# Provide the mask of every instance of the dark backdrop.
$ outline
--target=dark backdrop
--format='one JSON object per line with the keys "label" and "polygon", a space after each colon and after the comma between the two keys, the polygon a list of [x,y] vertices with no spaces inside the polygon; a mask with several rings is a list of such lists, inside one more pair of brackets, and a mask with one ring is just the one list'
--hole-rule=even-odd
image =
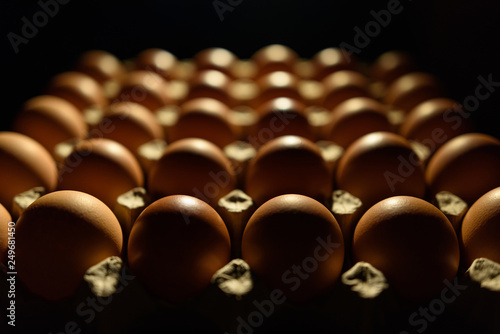
{"label": "dark backdrop", "polygon": [[[270,43],[281,43],[290,46],[303,57],[310,57],[321,49],[345,42],[354,45],[355,27],[364,30],[366,24],[374,19],[371,11],[379,12],[396,0],[361,2],[357,1],[281,0],[219,0],[225,4],[233,4],[232,11],[224,11],[222,22],[214,7],[214,0],[139,1],[134,4],[102,1],[62,0],[27,1],[2,0],[0,11],[3,36],[1,46],[3,88],[0,129],[8,129],[13,116],[24,101],[42,92],[51,76],[71,68],[77,56],[88,49],[104,49],[123,59],[132,57],[141,50],[152,47],[164,48],[180,58],[187,58],[204,48],[214,46],[225,47],[241,57],[250,57],[255,50]],[[461,1],[439,0],[433,1],[401,0],[402,13],[391,16],[391,22],[360,51],[359,58],[369,61],[386,50],[403,49],[414,53],[423,69],[439,76],[447,86],[449,95],[460,102],[473,93],[478,83],[477,77],[490,75],[500,81],[500,11],[494,1]],[[480,104],[474,116],[481,131],[497,135],[500,124],[497,119],[500,92]],[[40,20],[38,31],[24,43],[19,44],[17,54],[8,38],[10,32],[21,36],[26,20],[34,24],[35,17]],[[51,8],[53,17],[43,22],[43,7]]]}

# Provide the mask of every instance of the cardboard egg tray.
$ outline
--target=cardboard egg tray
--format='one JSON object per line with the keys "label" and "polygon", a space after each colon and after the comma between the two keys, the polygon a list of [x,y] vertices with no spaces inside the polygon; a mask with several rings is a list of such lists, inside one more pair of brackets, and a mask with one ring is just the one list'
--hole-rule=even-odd
{"label": "cardboard egg tray", "polygon": [[[447,283],[441,294],[424,304],[414,304],[402,299],[392,290],[383,273],[369,264],[362,262],[354,263],[350,257],[350,241],[357,221],[366,209],[358,198],[342,190],[335,190],[326,204],[333,213],[343,232],[346,250],[343,273],[334,286],[326,293],[313,300],[299,304],[290,302],[280,291],[264,284],[240,256],[241,239],[246,223],[256,208],[252,200],[242,189],[242,177],[248,163],[257,151],[249,142],[238,140],[223,149],[238,173],[240,187],[220,199],[217,209],[227,226],[232,242],[232,261],[215,273],[210,285],[202,294],[187,302],[174,305],[150,293],[130,271],[122,259],[115,257],[108,258],[88,270],[77,293],[69,299],[59,302],[48,302],[32,294],[18,281],[16,285],[16,327],[8,326],[5,321],[8,311],[2,317],[1,333],[222,333],[241,334],[263,333],[500,333],[500,264],[484,258],[477,259],[470,268],[461,268],[454,281]],[[145,188],[136,188],[118,197],[114,211],[126,236],[129,232],[136,218],[151,201]],[[467,204],[451,193],[439,193],[431,201],[444,212],[457,230],[467,210]],[[167,144],[165,140],[154,140],[141,146],[138,151],[141,165],[147,170],[160,156]],[[341,147],[332,142],[321,140],[316,143],[332,172],[343,151]],[[24,209],[45,192],[39,187],[18,195],[14,200],[13,217],[19,217]],[[167,132],[176,122],[178,111],[177,105],[170,105],[156,111],[157,118]],[[320,133],[328,121],[328,114],[323,108],[310,105],[308,114],[309,122]],[[251,108],[234,108],[232,112],[233,120],[245,130],[255,121],[255,115]],[[76,142],[68,141],[55,146],[55,155],[59,163],[67,156]],[[0,291],[7,291],[9,287],[7,269],[2,265],[0,273]],[[103,114],[94,108],[85,114],[90,126],[95,125]],[[302,87],[311,101],[315,101],[313,80]],[[424,161],[429,154],[425,147],[415,142],[414,147]],[[401,112],[392,109],[389,116],[396,126],[401,120]],[[3,292],[0,298],[3,314],[8,306],[7,294]],[[373,86],[373,94],[377,96],[379,88]],[[179,93],[183,89],[179,83]]]}

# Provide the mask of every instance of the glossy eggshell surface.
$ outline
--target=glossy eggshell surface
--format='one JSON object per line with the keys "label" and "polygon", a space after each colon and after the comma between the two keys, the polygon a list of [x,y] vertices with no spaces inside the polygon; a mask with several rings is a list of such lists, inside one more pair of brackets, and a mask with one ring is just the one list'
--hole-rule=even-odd
{"label": "glossy eggshell surface", "polygon": [[376,204],[367,211],[359,221],[355,229],[353,241],[353,256],[356,261],[365,261],[382,271],[387,278],[390,285],[399,295],[408,300],[415,301],[424,301],[437,295],[445,286],[445,280],[451,283],[457,272],[460,258],[458,241],[452,225],[443,213],[433,205],[421,199],[408,196],[395,196],[384,200]]}
{"label": "glossy eggshell surface", "polygon": [[244,231],[242,242],[242,257],[263,281],[272,287],[280,289],[291,301],[304,301],[314,297],[324,292],[336,282],[340,275],[344,258],[344,247],[342,234],[339,225],[330,211],[320,203],[309,197],[293,194],[288,194],[273,198],[260,206],[250,219]]}
{"label": "glossy eggshell surface", "polygon": [[0,132],[0,203],[10,211],[12,207],[13,198],[20,193],[29,190],[34,187],[43,186],[47,192],[53,191],[57,185],[57,169],[56,164],[48,151],[40,144],[33,139],[22,134],[11,132]]}
{"label": "glossy eggshell surface", "polygon": [[500,235],[500,187],[488,192],[482,196],[471,206],[466,214],[462,223],[461,232],[459,239],[461,244],[463,261],[465,268],[469,267],[475,259],[483,257],[496,262],[500,264],[500,249],[499,245]]}
{"label": "glossy eggshell surface", "polygon": [[229,234],[223,221],[214,209],[204,202],[194,197],[181,195],[175,195],[162,198],[148,206],[137,219],[132,228],[128,244],[128,261],[132,271],[142,283],[154,293],[169,301],[176,302],[182,302],[194,297],[203,291],[209,284],[213,274],[230,260],[231,247]]}
{"label": "glossy eggshell surface", "polygon": [[85,271],[92,266],[110,256],[120,256],[122,249],[122,233],[120,225],[113,213],[105,204],[93,196],[78,191],[56,191],[41,197],[28,207],[19,219],[16,225],[16,267],[19,279],[34,293],[50,300],[59,300],[73,295],[82,282]]}
{"label": "glossy eggshell surface", "polygon": [[282,136],[269,141],[259,149],[256,156],[250,161],[247,172],[245,184],[245,190],[258,206],[259,205],[276,196],[289,193],[302,194],[323,202],[330,196],[332,185],[330,174],[321,153],[314,143],[307,139],[296,136]]}
{"label": "glossy eggshell surface", "polygon": [[432,196],[441,191],[448,191],[458,196],[471,205],[480,197],[487,192],[492,189],[500,186],[500,141],[493,137],[485,134],[475,133],[468,133],[456,137],[448,141],[438,149],[428,163],[425,174],[427,183]]}

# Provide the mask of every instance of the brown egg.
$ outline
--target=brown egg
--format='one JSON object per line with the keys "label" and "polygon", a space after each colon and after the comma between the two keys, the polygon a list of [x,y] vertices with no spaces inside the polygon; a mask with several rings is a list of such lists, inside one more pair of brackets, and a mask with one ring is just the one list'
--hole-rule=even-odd
{"label": "brown egg", "polygon": [[228,93],[235,106],[248,105],[252,105],[253,100],[259,96],[259,87],[254,80],[246,78],[242,78],[240,79],[236,79],[231,82],[228,88]]}
{"label": "brown egg", "polygon": [[290,48],[286,46],[278,44],[273,44],[264,47],[260,49],[252,55],[251,59],[254,61],[257,66],[258,70],[258,76],[261,76],[271,72],[279,71],[283,71],[292,72],[294,66],[297,61],[298,57],[296,53]]}
{"label": "brown egg", "polygon": [[294,135],[303,137],[314,141],[314,134],[306,116],[305,111],[306,106],[302,103],[296,100],[282,97],[270,100],[259,107],[258,112],[260,115],[260,119],[252,128],[248,140],[253,146],[258,147],[277,137],[288,135]]}
{"label": "brown egg", "polygon": [[20,193],[35,187],[41,186],[45,188],[46,192],[51,192],[57,187],[57,169],[56,164],[48,151],[40,144],[33,139],[22,134],[11,132],[0,132],[0,203],[11,212],[12,206],[13,198]]}
{"label": "brown egg", "polygon": [[186,102],[181,105],[181,111],[177,123],[173,125],[168,134],[171,141],[174,141],[186,138],[201,138],[209,141],[222,148],[236,140],[238,136],[238,130],[228,120],[230,110],[226,105],[218,100],[207,98],[197,98]]}
{"label": "brown egg", "polygon": [[500,186],[483,195],[470,207],[465,216],[462,223],[459,239],[461,245],[462,255],[462,261],[467,269],[475,259],[483,257],[496,262],[500,264],[500,248],[498,247],[500,238]]}
{"label": "brown egg", "polygon": [[168,85],[164,78],[155,72],[143,70],[136,70],[128,73],[122,83],[122,89],[118,97],[114,102],[123,101],[135,102],[143,105],[153,112],[162,107],[168,103],[166,92]]}
{"label": "brown egg", "polygon": [[272,198],[279,195],[292,193],[306,195],[324,203],[331,194],[332,182],[329,171],[320,151],[313,142],[305,138],[294,136],[281,136],[270,141],[263,145],[249,164],[245,182],[246,193],[259,205]]}
{"label": "brown egg", "polygon": [[132,228],[128,245],[128,261],[132,272],[150,291],[171,302],[184,302],[198,295],[209,286],[212,277],[215,272],[229,262],[230,258],[231,246],[229,234],[223,221],[216,211],[206,203],[194,197],[182,195],[175,195],[162,198],[147,207],[137,219]]}
{"label": "brown egg", "polygon": [[450,139],[467,132],[471,129],[471,125],[469,121],[462,116],[462,106],[455,101],[447,98],[435,98],[420,103],[407,114],[399,129],[399,133],[405,137],[417,141],[426,146],[433,152]]}
{"label": "brown egg", "polygon": [[419,158],[405,138],[396,134],[387,132],[374,132],[363,136],[352,143],[346,150],[338,163],[336,173],[336,184],[338,188],[349,192],[361,200],[366,209],[379,201],[392,196],[405,195],[423,197],[425,193],[425,185],[424,172]]}
{"label": "brown egg", "polygon": [[87,135],[87,126],[83,116],[75,106],[66,100],[59,97],[48,95],[41,95],[28,100],[23,106],[14,123],[12,129],[16,132],[24,134],[36,140],[41,144],[51,153],[56,145],[62,142],[75,138],[84,139]]}
{"label": "brown egg", "polygon": [[357,139],[368,133],[379,131],[391,132],[392,127],[387,118],[387,107],[372,98],[364,97],[355,97],[344,101],[339,104],[333,109],[330,122],[326,128],[326,133],[325,138],[345,148]]}
{"label": "brown egg", "polygon": [[93,78],[102,85],[110,81],[116,81],[121,79],[125,73],[125,69],[121,61],[112,54],[103,50],[90,50],[81,55],[76,64],[76,70],[85,73]]}
{"label": "brown egg", "polygon": [[90,133],[91,137],[98,138],[106,138],[114,140],[122,144],[127,148],[136,156],[139,146],[154,139],[163,139],[163,129],[154,115],[147,108],[140,104],[132,102],[118,102],[112,104],[106,109],[106,113],[99,123]]}
{"label": "brown egg", "polygon": [[398,78],[405,74],[416,71],[417,67],[415,61],[411,55],[404,51],[394,50],[396,51],[389,51],[384,53],[375,59],[370,69],[371,77],[374,81],[382,82],[383,84],[388,85]]}
{"label": "brown egg", "polygon": [[58,300],[72,296],[83,282],[83,277],[87,269],[110,256],[120,256],[122,249],[122,233],[120,225],[113,213],[105,204],[93,196],[77,191],[57,191],[41,197],[31,204],[20,217],[16,225],[16,267],[19,279],[34,293],[43,297],[48,300]]}
{"label": "brown egg", "polygon": [[98,108],[102,107],[108,103],[102,86],[94,79],[89,75],[79,72],[64,72],[53,77],[49,84],[47,91],[47,94],[57,96],[67,100],[77,107],[81,111],[91,108]]}
{"label": "brown egg", "polygon": [[322,101],[323,108],[324,107],[331,110],[342,102],[350,98],[357,97],[368,97],[368,81],[365,76],[358,72],[350,70],[340,70],[342,71],[337,71],[327,76],[321,81],[324,86],[324,95]]}
{"label": "brown egg", "polygon": [[[0,263],[1,263],[7,266],[9,258],[8,257],[9,255],[8,252],[10,246],[15,253],[15,230],[13,229],[14,225],[12,221],[12,218],[10,214],[4,206],[0,204]],[[9,244],[9,239],[13,241]],[[11,232],[14,232],[14,234],[10,235]],[[11,258],[15,260],[15,256]]]}
{"label": "brown egg", "polygon": [[432,196],[441,191],[448,191],[458,196],[470,205],[485,193],[494,188],[500,186],[500,141],[493,137],[485,134],[475,133],[468,133],[456,137],[448,141],[437,150],[428,163],[425,176]]}
{"label": "brown egg", "polygon": [[94,139],[85,140],[76,145],[72,152],[65,160],[59,171],[59,190],[75,190],[85,192],[98,198],[111,208],[114,208],[118,196],[136,187],[143,186],[143,172],[138,162],[132,153],[123,145],[115,141],[104,138],[92,138]]}
{"label": "brown egg", "polygon": [[330,74],[342,70],[354,70],[356,61],[353,61],[352,56],[346,57],[346,55],[342,49],[330,47],[322,50],[313,56],[312,61],[314,68],[314,78],[317,80],[321,80]]}
{"label": "brown egg", "polygon": [[190,82],[189,92],[186,98],[188,100],[196,98],[211,98],[216,99],[228,105],[232,104],[229,92],[231,80],[229,76],[222,72],[217,70],[204,70],[197,72]]}
{"label": "brown egg", "polygon": [[306,301],[323,293],[334,285],[340,275],[344,259],[344,246],[342,233],[338,224],[332,213],[324,205],[313,199],[305,196],[294,194],[287,194],[272,198],[259,207],[251,217],[244,231],[242,242],[242,257],[262,280],[270,286],[281,290],[290,301]]}
{"label": "brown egg", "polygon": [[259,88],[260,94],[251,102],[251,106],[256,107],[272,99],[282,97],[286,97],[298,100],[301,100],[301,96],[299,92],[299,80],[297,76],[291,73],[283,71],[274,71],[260,77],[256,82]]}
{"label": "brown egg", "polygon": [[390,105],[394,108],[408,112],[423,101],[443,96],[444,92],[440,84],[435,77],[429,74],[420,72],[412,72],[401,76],[390,84],[387,88],[384,98],[384,103]]}
{"label": "brown egg", "polygon": [[217,47],[205,49],[197,53],[193,58],[196,64],[198,71],[203,70],[216,70],[224,73],[229,76],[233,77],[233,73],[238,59],[233,53],[226,49]]}
{"label": "brown egg", "polygon": [[221,149],[214,144],[206,140],[198,138],[185,138],[177,141],[169,145],[159,160],[153,165],[148,178],[148,190],[152,197],[156,199],[166,196],[173,195],[190,195],[201,199],[215,207],[219,199],[234,189],[236,185],[236,178],[230,162]]}
{"label": "brown egg", "polygon": [[446,287],[446,281],[450,284],[457,273],[460,255],[458,241],[452,225],[443,213],[433,205],[421,199],[409,196],[395,196],[381,201],[369,209],[362,217],[355,228],[353,242],[353,256],[356,261],[366,261],[383,272],[392,288],[402,297],[410,301],[425,301],[433,297],[439,297],[439,293]]}
{"label": "brown egg", "polygon": [[166,79],[170,79],[175,68],[177,64],[177,58],[171,53],[165,50],[157,48],[152,48],[141,51],[136,57],[134,61],[134,66],[136,70],[143,70],[155,72],[161,76]]}

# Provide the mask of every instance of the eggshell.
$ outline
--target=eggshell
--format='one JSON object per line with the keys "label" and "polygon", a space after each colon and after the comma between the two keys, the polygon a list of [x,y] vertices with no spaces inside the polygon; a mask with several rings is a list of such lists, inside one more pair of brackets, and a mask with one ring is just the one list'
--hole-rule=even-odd
{"label": "eggshell", "polygon": [[134,66],[136,70],[145,70],[154,72],[166,79],[170,79],[174,70],[177,65],[177,58],[171,53],[165,50],[157,48],[150,48],[140,52],[136,57],[134,61]]}
{"label": "eggshell", "polygon": [[251,217],[244,231],[242,242],[242,257],[259,278],[272,287],[280,289],[286,295],[287,299],[294,301],[305,301],[317,296],[329,289],[336,282],[340,275],[344,258],[344,247],[342,234],[339,225],[330,211],[322,204],[309,197],[295,194],[287,194],[272,198],[259,207]]}
{"label": "eggshell", "polygon": [[420,103],[407,114],[398,132],[405,137],[419,142],[429,148],[433,152],[447,141],[452,138],[470,131],[471,127],[470,121],[462,116],[462,106],[456,101],[446,98],[435,98]]}
{"label": "eggshell", "polygon": [[169,145],[161,157],[153,166],[148,176],[148,189],[151,196],[155,199],[171,195],[190,195],[201,199],[215,207],[219,199],[235,188],[236,184],[236,177],[229,160],[224,154],[222,150],[214,144],[206,140],[198,138],[186,138],[174,142]]}
{"label": "eggshell", "polygon": [[190,82],[189,92],[187,98],[188,100],[196,98],[214,98],[228,105],[232,103],[229,94],[231,80],[229,76],[222,72],[217,70],[203,70],[198,72],[197,72]]}
{"label": "eggshell", "polygon": [[56,164],[48,151],[40,144],[33,139],[25,135],[13,132],[0,132],[0,203],[9,211],[11,211],[13,198],[20,193],[28,190],[34,187],[40,186],[44,187],[47,192],[53,191],[57,185],[57,169]]}
{"label": "eggshell", "polygon": [[382,271],[387,278],[390,286],[403,298],[410,301],[424,301],[434,297],[438,297],[441,290],[446,287],[445,281],[452,282],[458,270],[460,253],[457,237],[451,224],[444,214],[433,205],[421,199],[409,196],[395,196],[383,200],[371,207],[362,217],[355,228],[353,242],[353,256],[356,261],[365,261]]}
{"label": "eggshell", "polygon": [[220,71],[231,77],[233,76],[234,70],[237,65],[238,59],[232,52],[226,49],[217,47],[208,48],[201,51],[196,54],[193,59],[197,67],[198,71],[210,69]]}
{"label": "eggshell", "polygon": [[61,73],[53,77],[47,89],[47,94],[60,97],[70,102],[74,105],[81,111],[91,108],[102,107],[108,103],[102,87],[97,81],[90,76],[80,72],[70,71]]}
{"label": "eggshell", "polygon": [[322,106],[330,110],[337,106],[340,103],[350,98],[357,97],[368,97],[368,80],[365,76],[358,72],[350,70],[341,70],[326,76],[322,81],[324,88],[324,94],[322,100]]}
{"label": "eggshell", "polygon": [[383,101],[394,108],[408,112],[413,108],[423,101],[435,98],[442,97],[444,94],[442,87],[436,78],[428,73],[418,72],[412,72],[401,76],[390,84],[387,88]]}
{"label": "eggshell", "polygon": [[273,44],[261,48],[254,53],[251,58],[254,61],[258,68],[258,76],[261,76],[271,72],[278,71],[285,71],[292,72],[298,57],[296,53],[290,48],[286,46],[279,44]]}
{"label": "eggshell", "polygon": [[387,107],[372,98],[364,97],[354,97],[338,104],[332,111],[331,119],[325,130],[326,134],[325,138],[345,148],[347,148],[352,142],[366,134],[373,132],[380,131],[390,132],[392,127],[387,118]]}
{"label": "eggshell", "polygon": [[143,70],[136,70],[128,73],[122,83],[122,89],[118,97],[114,102],[123,101],[135,102],[143,105],[153,112],[162,107],[168,103],[166,92],[168,85],[164,78],[155,72]]}
{"label": "eggshell", "polygon": [[85,140],[76,145],[72,152],[65,160],[59,172],[59,179],[58,190],[75,190],[85,192],[98,198],[111,208],[114,208],[118,196],[134,188],[143,186],[144,179],[142,170],[138,162],[132,153],[123,145],[115,141],[104,138],[92,138],[94,139]]}
{"label": "eggshell", "polygon": [[[12,222],[12,218],[10,214],[4,206],[0,204],[0,263],[1,263],[7,266],[8,257],[9,243],[8,244],[9,238],[15,241],[15,233],[13,239],[9,235],[9,229],[13,227],[8,225]],[[15,244],[11,247],[15,247]]]}
{"label": "eggshell", "polygon": [[238,129],[228,121],[230,109],[226,105],[218,100],[209,98],[197,98],[192,100],[187,101],[181,105],[181,110],[177,122],[168,131],[169,140],[173,141],[193,137],[205,139],[213,143],[222,148],[227,145],[236,140],[238,136]]}
{"label": "eggshell", "polygon": [[408,52],[397,50],[386,52],[376,58],[372,64],[370,70],[371,77],[374,81],[378,81],[388,85],[401,76],[408,73],[417,71],[417,66],[412,56]]}
{"label": "eggshell", "polygon": [[259,94],[251,104],[251,106],[256,107],[272,99],[282,97],[286,97],[298,100],[302,100],[298,90],[299,88],[299,80],[297,76],[291,73],[284,71],[273,71],[261,76],[256,82],[259,88]]}
{"label": "eggshell", "polygon": [[23,106],[16,118],[12,128],[15,131],[26,135],[34,139],[44,146],[52,154],[55,146],[61,142],[76,138],[82,139],[87,136],[87,126],[81,112],[72,104],[66,100],[55,96],[45,95],[41,95],[28,100]]}
{"label": "eggshell", "polygon": [[91,50],[82,54],[78,60],[75,68],[76,70],[87,74],[101,84],[111,81],[116,81],[121,79],[125,73],[125,68],[119,59],[109,52],[102,50]]}
{"label": "eggshell", "polygon": [[87,269],[110,256],[120,256],[122,248],[122,232],[118,221],[110,209],[102,202],[93,196],[77,191],[57,191],[41,197],[30,205],[21,216],[16,225],[16,267],[19,279],[34,293],[50,300],[58,300],[72,296],[83,281],[84,274]]}
{"label": "eggshell", "polygon": [[184,302],[200,294],[209,284],[213,274],[230,260],[231,245],[228,231],[221,218],[214,209],[204,202],[194,197],[181,195],[163,197],[147,207],[137,219],[132,228],[128,245],[128,260],[132,272],[150,291],[171,302]]}
{"label": "eggshell", "polygon": [[470,205],[485,193],[494,188],[500,186],[500,141],[493,137],[485,134],[475,133],[468,133],[456,137],[448,141],[437,150],[428,163],[425,176],[432,196],[441,191],[448,191],[458,196]]}
{"label": "eggshell", "polygon": [[332,187],[332,180],[326,164],[319,149],[308,139],[296,136],[282,136],[272,140],[261,146],[256,155],[249,163],[245,183],[246,192],[258,206],[272,198],[279,195],[291,193],[306,195],[324,203],[331,193]]}
{"label": "eggshell", "polygon": [[317,80],[321,80],[330,74],[342,70],[354,70],[356,62],[353,55],[346,56],[346,52],[339,48],[329,47],[331,48],[326,48],[320,51],[313,56],[311,60],[314,67],[314,78]]}
{"label": "eggshell", "polygon": [[482,196],[470,207],[465,216],[461,228],[461,233],[459,237],[462,253],[462,261],[467,269],[475,259],[483,257],[496,262],[500,264],[500,248],[498,247],[500,238],[500,187],[491,190]]}
{"label": "eggshell", "polygon": [[363,136],[352,143],[346,150],[338,163],[336,173],[336,184],[338,188],[349,192],[361,200],[366,209],[379,201],[392,196],[405,195],[420,197],[425,196],[425,185],[424,172],[419,158],[405,138],[396,134],[387,132],[374,132]]}
{"label": "eggshell", "polygon": [[106,112],[103,118],[97,126],[90,133],[91,137],[101,137],[114,140],[122,144],[127,148],[136,156],[139,146],[152,140],[164,138],[163,129],[156,118],[153,113],[141,104],[130,102],[118,102],[112,104],[106,108]]}

